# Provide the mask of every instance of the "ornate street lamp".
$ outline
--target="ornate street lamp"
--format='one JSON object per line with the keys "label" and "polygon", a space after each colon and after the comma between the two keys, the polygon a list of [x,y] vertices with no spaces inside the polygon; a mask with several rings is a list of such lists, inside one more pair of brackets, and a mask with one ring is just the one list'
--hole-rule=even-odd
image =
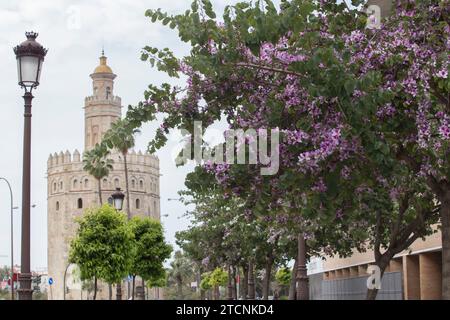
{"label": "ornate street lamp", "polygon": [[121,190],[120,188],[116,188],[116,190],[111,196],[112,200],[113,198],[113,203],[114,207],[117,211],[121,211],[123,207],[123,203],[124,201],[125,195]]}
{"label": "ornate street lamp", "polygon": [[27,92],[31,93],[32,89],[37,87],[39,84],[42,67],[43,62],[48,50],[46,49],[36,41],[38,34],[33,32],[26,32],[27,40],[22,43],[18,46],[14,48],[17,60],[18,80],[19,85]]}
{"label": "ornate street lamp", "polygon": [[25,102],[24,123],[23,165],[22,190],[22,230],[21,253],[21,272],[19,276],[20,289],[18,291],[20,300],[32,300],[32,294],[31,281],[30,258],[30,181],[31,173],[31,113],[33,95],[31,91],[39,85],[43,61],[48,51],[36,41],[38,34],[33,32],[26,32],[27,40],[14,48],[17,60],[18,75],[19,85],[24,89],[25,93],[23,97]]}
{"label": "ornate street lamp", "polygon": [[[124,197],[125,199],[125,195],[122,191],[121,193],[121,188],[116,188],[116,191],[111,195],[110,199],[111,199],[115,209],[118,211],[121,211],[123,207]],[[119,281],[116,286],[116,300],[122,300],[122,285]]]}

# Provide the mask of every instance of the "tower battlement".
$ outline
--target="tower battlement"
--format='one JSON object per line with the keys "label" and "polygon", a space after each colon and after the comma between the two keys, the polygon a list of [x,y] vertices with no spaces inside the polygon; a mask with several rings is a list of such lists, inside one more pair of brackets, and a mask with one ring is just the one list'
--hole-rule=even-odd
{"label": "tower battlement", "polygon": [[[52,170],[52,169],[71,164],[82,164],[83,160],[82,154],[76,149],[73,153],[67,150],[64,152],[62,151],[58,153],[50,154],[48,158],[47,165],[49,174]],[[150,167],[159,170],[159,158],[153,154],[145,153],[141,151],[136,152],[135,150],[131,150],[127,156],[128,163],[131,165],[142,165]],[[121,153],[113,152],[109,157],[113,162],[113,167],[115,163],[123,163],[123,157]]]}
{"label": "tower battlement", "polygon": [[107,97],[109,98],[96,96],[92,95],[94,96],[87,96],[85,99],[85,105],[93,104],[97,103],[99,104],[103,103],[108,104],[112,104],[116,105],[121,106],[121,98],[118,96],[113,96]]}
{"label": "tower battlement", "polygon": [[76,149],[73,153],[73,154],[67,150],[64,152],[57,153],[51,154],[49,155],[47,163],[47,168],[50,169],[57,166],[74,163],[81,163],[82,161],[81,155],[79,151]]}

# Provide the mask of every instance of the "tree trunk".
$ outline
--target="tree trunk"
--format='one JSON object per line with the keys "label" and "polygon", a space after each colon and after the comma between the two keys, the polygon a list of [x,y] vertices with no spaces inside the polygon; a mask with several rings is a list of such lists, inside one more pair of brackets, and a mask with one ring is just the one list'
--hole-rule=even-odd
{"label": "tree trunk", "polygon": [[270,292],[270,288],[271,274],[273,263],[273,255],[271,251],[269,255],[267,258],[267,262],[266,262],[264,279],[263,286],[263,300],[268,300],[268,299]]}
{"label": "tree trunk", "polygon": [[[233,266],[233,300],[238,300],[237,284],[237,280],[236,278],[237,276],[237,271],[238,271],[240,270]],[[236,268],[238,270],[236,271]]]}
{"label": "tree trunk", "polygon": [[181,280],[178,276],[177,279],[177,291],[178,299],[181,300],[183,299],[182,284],[182,278]]}
{"label": "tree trunk", "polygon": [[296,276],[298,267],[298,259],[295,259],[295,261],[294,265],[292,269],[290,285],[289,290],[289,295],[288,299],[291,300],[296,300],[296,286],[297,280]]}
{"label": "tree trunk", "polygon": [[248,299],[250,300],[254,300],[255,298],[255,283],[254,272],[253,261],[251,260],[250,259],[249,266],[248,290]]}
{"label": "tree trunk", "polygon": [[304,236],[302,233],[298,235],[298,254],[297,261],[298,259],[297,270],[297,275],[296,273],[297,279],[297,300],[309,300],[309,286],[307,273],[306,260],[307,262],[306,255],[306,241]]}
{"label": "tree trunk", "polygon": [[109,300],[112,300],[112,285],[110,284],[108,284],[109,294]]}
{"label": "tree trunk", "polygon": [[[391,254],[388,252],[384,253],[379,260],[380,261],[376,261],[376,265],[379,267],[380,271],[380,281],[382,280],[384,273],[386,269],[394,255],[395,254]],[[379,290],[377,289],[368,289],[367,291],[366,300],[375,300],[377,296]]]}
{"label": "tree trunk", "polygon": [[136,276],[134,275],[133,274],[132,283],[132,300],[135,300],[135,280]]}
{"label": "tree trunk", "polygon": [[127,152],[124,152],[123,154],[124,160],[125,178],[126,189],[127,205],[127,215],[129,220],[131,219],[130,200],[129,190],[128,171],[127,156]]}
{"label": "tree trunk", "polygon": [[282,290],[280,286],[278,286],[274,289],[273,300],[279,300],[280,292]]}
{"label": "tree trunk", "polygon": [[116,288],[116,300],[122,300],[122,287],[121,283],[117,283]]}
{"label": "tree trunk", "polygon": [[227,300],[233,300],[233,296],[232,277],[232,267],[230,264],[228,267],[228,278],[227,295]]}
{"label": "tree trunk", "polygon": [[197,288],[198,291],[199,289],[200,296],[200,300],[205,300],[205,291],[200,287],[201,281],[201,269],[199,268],[196,276]]}
{"label": "tree trunk", "polygon": [[99,201],[101,207],[103,205],[102,196],[101,181],[101,179],[98,179],[98,187]]}
{"label": "tree trunk", "polygon": [[450,300],[450,191],[447,191],[444,195],[443,199],[440,199],[441,204],[440,215],[442,227],[441,226],[442,238],[442,300]]}
{"label": "tree trunk", "polygon": [[96,300],[97,292],[97,277],[94,277],[94,293],[93,300]]}
{"label": "tree trunk", "polygon": [[214,300],[218,300],[220,299],[220,295],[219,286],[217,285],[215,286],[214,287]]}
{"label": "tree trunk", "polygon": [[242,288],[242,298],[243,300],[247,300],[248,298],[248,287],[249,275],[249,271],[248,266],[244,264],[242,267],[243,271],[243,283],[241,280],[241,284],[242,283],[240,287]]}

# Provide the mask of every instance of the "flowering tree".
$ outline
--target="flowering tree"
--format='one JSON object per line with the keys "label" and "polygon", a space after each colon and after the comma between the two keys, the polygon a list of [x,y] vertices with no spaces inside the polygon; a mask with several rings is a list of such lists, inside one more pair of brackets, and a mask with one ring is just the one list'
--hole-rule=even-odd
{"label": "flowering tree", "polygon": [[[247,194],[256,208],[269,209],[268,216],[279,215],[279,208],[288,206],[288,219],[299,226],[299,232],[315,234],[325,223],[333,223],[347,235],[357,240],[368,239],[368,245],[374,249],[376,263],[383,273],[391,258],[431,231],[430,226],[440,220],[442,227],[443,259],[443,298],[450,299],[450,225],[449,102],[448,57],[450,28],[448,24],[449,0],[398,1],[395,13],[384,22],[380,29],[366,29],[367,16],[360,11],[332,1],[282,1],[279,11],[270,1],[257,1],[254,5],[244,2],[226,8],[222,22],[218,20],[208,0],[196,1],[184,15],[170,16],[160,10],[147,10],[147,16],[177,29],[182,40],[192,45],[191,54],[179,61],[169,49],[144,48],[142,57],[172,76],[187,76],[186,88],[172,87],[166,84],[160,87],[150,86],[145,95],[146,100],[128,111],[127,118],[131,126],[139,127],[143,122],[155,119],[156,113],[165,113],[164,121],[149,147],[154,150],[163,146],[170,128],[183,128],[192,131],[194,121],[202,121],[205,127],[220,119],[226,119],[230,128],[279,130],[282,137],[280,148],[280,171],[272,176],[259,176],[258,165],[206,165],[205,169],[214,174],[224,191],[238,195]],[[335,250],[339,242],[337,238],[327,249]],[[367,296],[374,299],[376,290]],[[364,1],[352,1],[356,6]]]}
{"label": "flowering tree", "polygon": [[[191,218],[191,225],[188,230],[177,233],[177,244],[195,261],[201,261],[204,268],[209,269],[219,266],[229,265],[242,267],[244,274],[244,285],[249,282],[249,274],[253,272],[253,264],[259,270],[264,270],[263,289],[263,295],[266,299],[270,290],[270,279],[272,269],[296,257],[296,242],[299,223],[304,224],[298,217],[298,212],[293,213],[289,207],[275,206],[271,203],[271,197],[260,197],[256,203],[251,192],[240,193],[239,197],[234,194],[223,189],[217,182],[213,173],[202,167],[198,167],[187,176],[186,183],[187,190],[180,193],[188,204],[195,205],[195,209],[188,213]],[[316,255],[321,254],[323,249],[327,248],[327,255],[336,252],[343,256],[351,253],[351,248],[361,243],[365,238],[356,241],[359,236],[346,234],[345,228],[335,228],[336,224],[334,220],[329,223],[324,220],[314,228],[310,226],[307,230],[315,230],[314,234],[308,234],[308,255]],[[246,285],[245,292],[252,291],[251,287],[248,291]],[[276,193],[277,199],[281,199],[280,195]],[[266,210],[269,206],[273,210]],[[240,183],[241,188],[246,187]]]}

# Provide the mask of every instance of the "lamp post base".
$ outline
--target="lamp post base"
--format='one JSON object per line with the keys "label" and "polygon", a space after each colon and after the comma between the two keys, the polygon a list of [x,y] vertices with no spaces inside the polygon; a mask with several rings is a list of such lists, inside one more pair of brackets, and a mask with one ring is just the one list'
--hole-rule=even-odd
{"label": "lamp post base", "polygon": [[18,276],[19,284],[20,282],[20,287],[17,291],[19,296],[19,300],[32,300],[32,295],[33,291],[31,287],[31,273],[20,273]]}

